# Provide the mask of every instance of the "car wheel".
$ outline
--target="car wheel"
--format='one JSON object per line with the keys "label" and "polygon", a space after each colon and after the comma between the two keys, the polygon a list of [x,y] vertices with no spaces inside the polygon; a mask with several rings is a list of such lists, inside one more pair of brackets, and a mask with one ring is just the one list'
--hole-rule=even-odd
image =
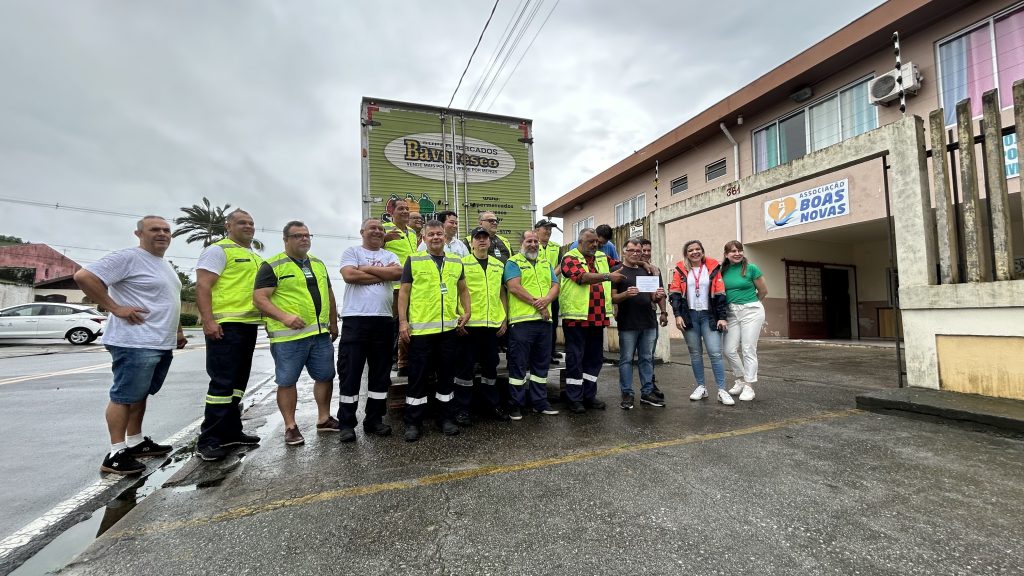
{"label": "car wheel", "polygon": [[68,332],[66,338],[71,344],[78,345],[82,345],[87,344],[94,339],[92,333],[88,330],[84,328],[75,328]]}

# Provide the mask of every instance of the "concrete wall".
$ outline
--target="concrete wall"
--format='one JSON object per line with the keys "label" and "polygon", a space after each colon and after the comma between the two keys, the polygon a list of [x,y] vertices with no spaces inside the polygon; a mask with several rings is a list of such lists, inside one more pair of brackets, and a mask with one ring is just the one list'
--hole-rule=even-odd
{"label": "concrete wall", "polygon": [[31,303],[34,299],[32,286],[7,284],[0,284],[0,308],[3,308],[20,304]]}

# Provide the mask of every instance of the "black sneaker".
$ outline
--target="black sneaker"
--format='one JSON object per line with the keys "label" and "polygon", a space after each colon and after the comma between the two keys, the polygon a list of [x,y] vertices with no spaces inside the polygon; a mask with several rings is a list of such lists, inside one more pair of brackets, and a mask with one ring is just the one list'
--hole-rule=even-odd
{"label": "black sneaker", "polygon": [[666,398],[665,397],[664,393],[660,390],[656,384],[653,384],[653,389],[651,394],[660,400],[664,400]]}
{"label": "black sneaker", "polygon": [[252,446],[260,444],[260,437],[241,432],[231,440],[222,443],[221,446],[225,447],[238,446],[240,445],[245,446]]}
{"label": "black sneaker", "polygon": [[461,426],[468,427],[472,425],[471,417],[468,412],[460,411],[455,418],[455,423]]}
{"label": "black sneaker", "polygon": [[356,434],[353,428],[349,427],[341,427],[339,430],[339,441],[343,443],[354,442],[356,439]]}
{"label": "black sneaker", "polygon": [[109,454],[104,458],[100,468],[100,471],[122,475],[131,475],[138,474],[146,470],[146,466],[137,460],[129,453],[127,448],[120,450],[112,455]]}
{"label": "black sneaker", "polygon": [[621,409],[629,410],[634,408],[634,396],[631,394],[622,394],[622,398],[620,404]]}
{"label": "black sneaker", "polygon": [[522,413],[519,408],[511,408],[508,413],[508,419],[515,421],[519,421],[523,419]]}
{"label": "black sneaker", "polygon": [[390,436],[392,432],[392,427],[389,425],[382,422],[368,423],[364,421],[363,426],[364,431],[367,435]]}
{"label": "black sneaker", "polygon": [[491,412],[491,416],[493,420],[500,421],[506,421],[510,420],[509,414],[500,408],[494,408]]}
{"label": "black sneaker", "polygon": [[589,400],[584,400],[583,404],[586,408],[590,409],[603,410],[606,408],[606,403],[598,399],[594,398]]}
{"label": "black sneaker", "polygon": [[664,401],[656,397],[652,394],[642,394],[640,399],[641,403],[646,404],[657,407],[665,407]]}
{"label": "black sneaker", "polygon": [[163,456],[171,452],[173,448],[171,445],[161,445],[154,442],[148,435],[141,443],[135,446],[126,448],[127,453],[134,458]]}
{"label": "black sneaker", "polygon": [[227,456],[228,450],[221,446],[210,446],[206,447],[201,447],[196,450],[201,459],[205,461],[218,461],[222,460]]}
{"label": "black sneaker", "polygon": [[454,421],[447,419],[441,421],[441,423],[439,427],[443,434],[447,436],[452,436],[457,435],[461,432],[458,426]]}
{"label": "black sneaker", "polygon": [[569,411],[575,414],[582,414],[586,412],[586,408],[582,402],[574,401],[575,402],[570,402],[569,407]]}

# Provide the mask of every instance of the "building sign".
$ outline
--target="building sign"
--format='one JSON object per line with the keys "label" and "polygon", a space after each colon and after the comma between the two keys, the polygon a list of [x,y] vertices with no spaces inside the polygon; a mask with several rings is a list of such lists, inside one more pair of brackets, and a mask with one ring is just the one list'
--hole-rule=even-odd
{"label": "building sign", "polygon": [[470,137],[465,137],[465,144],[459,139],[453,144],[451,134],[429,133],[417,133],[402,136],[391,141],[384,147],[384,155],[393,166],[417,176],[438,181],[452,178],[452,167],[456,166],[460,181],[465,171],[465,178],[470,184],[493,181],[509,175],[514,171],[516,163],[512,156],[502,148],[486,141]]}
{"label": "building sign", "polygon": [[1003,147],[1004,155],[1005,175],[1007,179],[1011,178],[1018,177],[1020,172],[1019,161],[1019,152],[1017,146],[1017,137],[1016,132],[1003,136]]}
{"label": "building sign", "polygon": [[843,179],[801,192],[764,202],[764,217],[767,232],[837,217],[848,215],[850,211],[848,187],[848,179]]}

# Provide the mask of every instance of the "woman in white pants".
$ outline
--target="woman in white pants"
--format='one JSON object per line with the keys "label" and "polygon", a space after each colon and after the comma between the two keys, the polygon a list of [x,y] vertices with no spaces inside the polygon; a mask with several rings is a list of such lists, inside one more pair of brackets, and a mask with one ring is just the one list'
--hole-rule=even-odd
{"label": "woman in white pants", "polygon": [[757,382],[758,361],[757,356],[757,342],[766,317],[761,301],[767,296],[767,287],[761,271],[756,265],[746,260],[742,243],[734,239],[725,245],[722,277],[725,285],[728,310],[728,327],[724,339],[724,352],[733,372],[735,380],[729,394],[738,396],[741,401],[751,401],[756,396],[752,386]]}

